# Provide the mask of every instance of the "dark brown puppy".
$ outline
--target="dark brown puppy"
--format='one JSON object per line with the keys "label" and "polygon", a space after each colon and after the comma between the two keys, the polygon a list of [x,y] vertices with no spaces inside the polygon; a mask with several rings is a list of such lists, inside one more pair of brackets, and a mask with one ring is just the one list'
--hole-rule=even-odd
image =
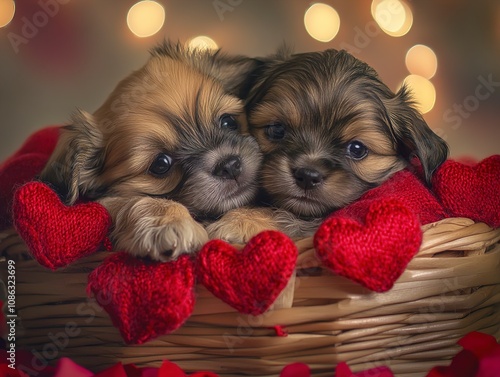
{"label": "dark brown puppy", "polygon": [[[82,197],[100,202],[107,208],[113,219],[112,239],[117,249],[158,260],[171,260],[183,253],[193,253],[206,242],[209,236],[200,222],[210,222],[232,209],[248,204],[253,198],[257,188],[257,176],[261,160],[257,143],[249,136],[242,136],[238,119],[244,116],[243,103],[237,96],[241,84],[255,64],[254,60],[240,56],[231,57],[215,52],[186,49],[179,45],[166,43],[154,49],[146,65],[120,82],[102,106],[93,115],[80,111],[75,114],[70,125],[63,129],[58,146],[40,177],[54,186],[70,205]],[[247,229],[240,224],[234,231],[236,238],[245,238]]]}
{"label": "dark brown puppy", "polygon": [[405,168],[413,156],[417,156],[422,164],[426,179],[430,179],[433,171],[447,158],[448,148],[444,141],[433,133],[414,106],[407,89],[403,87],[395,94],[381,81],[374,69],[345,51],[331,49],[321,52],[302,53],[293,55],[286,51],[281,52],[271,59],[265,60],[263,66],[253,74],[255,80],[246,102],[246,106],[250,133],[256,138],[264,155],[261,182],[268,203],[281,209],[276,216],[280,228],[292,236],[310,235],[324,216],[356,200],[368,190],[381,184],[396,172]]}

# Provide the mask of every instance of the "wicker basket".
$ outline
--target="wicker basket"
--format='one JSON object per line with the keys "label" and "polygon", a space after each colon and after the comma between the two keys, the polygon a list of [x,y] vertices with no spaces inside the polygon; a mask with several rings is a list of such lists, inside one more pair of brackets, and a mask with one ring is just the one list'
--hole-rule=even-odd
{"label": "wicker basket", "polygon": [[[16,261],[16,307],[18,311],[17,347],[36,350],[48,360],[66,356],[96,371],[120,361],[141,366],[159,366],[164,358],[174,362],[187,371],[210,370],[224,376],[277,376],[284,366],[293,362],[308,363],[315,376],[331,376],[337,362],[346,361],[354,372],[382,365],[389,366],[397,376],[424,376],[432,366],[449,364],[449,360],[460,348],[455,344],[462,335],[477,330],[500,337],[500,230],[462,218],[452,218],[424,226],[424,239],[419,253],[411,262],[392,290],[384,294],[373,293],[350,281],[322,269],[315,257],[311,238],[296,241],[300,252],[296,275],[272,309],[258,317],[240,314],[213,296],[203,286],[197,286],[197,300],[194,312],[186,324],[172,334],[161,337],[140,346],[126,346],[105,312],[91,299],[86,296],[87,276],[109,253],[99,252],[57,272],[51,272],[27,257],[26,246],[13,230],[0,232],[0,254]],[[4,282],[7,269],[5,258],[0,269]],[[285,329],[289,336],[278,336],[275,326]],[[54,342],[59,334],[59,346]]]}

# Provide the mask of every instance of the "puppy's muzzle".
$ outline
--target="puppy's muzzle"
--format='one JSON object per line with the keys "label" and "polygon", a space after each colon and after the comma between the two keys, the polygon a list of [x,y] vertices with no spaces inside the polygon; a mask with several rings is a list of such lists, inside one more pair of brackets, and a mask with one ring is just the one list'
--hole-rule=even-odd
{"label": "puppy's muzzle", "polygon": [[212,170],[212,175],[224,179],[231,180],[235,180],[239,177],[242,172],[242,163],[240,157],[232,155],[224,159],[216,165],[213,171]]}
{"label": "puppy's muzzle", "polygon": [[314,189],[318,187],[322,184],[324,180],[324,176],[320,172],[315,169],[309,168],[299,168],[294,171],[293,174],[296,183],[299,188],[306,190],[310,190]]}

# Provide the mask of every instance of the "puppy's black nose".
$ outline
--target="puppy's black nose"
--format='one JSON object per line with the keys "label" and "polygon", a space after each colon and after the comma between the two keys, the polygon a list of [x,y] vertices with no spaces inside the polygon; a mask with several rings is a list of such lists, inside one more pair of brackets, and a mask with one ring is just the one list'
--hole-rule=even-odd
{"label": "puppy's black nose", "polygon": [[297,185],[302,189],[309,190],[317,187],[323,182],[324,178],[322,174],[315,169],[303,168],[298,168],[294,173],[295,180]]}
{"label": "puppy's black nose", "polygon": [[225,179],[234,179],[238,178],[241,173],[242,169],[241,164],[241,159],[237,156],[230,156],[225,159],[216,165],[212,173],[215,176]]}

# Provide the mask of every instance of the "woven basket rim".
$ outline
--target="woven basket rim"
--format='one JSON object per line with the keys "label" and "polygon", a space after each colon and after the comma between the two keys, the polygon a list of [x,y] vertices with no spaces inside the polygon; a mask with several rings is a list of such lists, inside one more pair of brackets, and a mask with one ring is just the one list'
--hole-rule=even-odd
{"label": "woven basket rim", "polygon": [[[40,350],[47,341],[47,333],[61,331],[61,323],[76,322],[84,335],[77,338],[61,353],[98,370],[120,361],[141,366],[158,366],[166,357],[188,371],[211,370],[225,377],[244,375],[263,376],[278,375],[284,365],[298,361],[309,364],[315,376],[331,375],[333,365],[346,360],[355,372],[379,365],[389,365],[398,377],[422,376],[432,366],[444,363],[457,352],[456,341],[468,331],[482,331],[500,338],[500,230],[465,218],[450,218],[422,226],[423,240],[420,249],[392,290],[382,294],[372,292],[345,278],[326,272],[318,276],[294,278],[292,307],[276,307],[258,317],[243,315],[216,298],[200,285],[195,286],[197,301],[194,312],[186,324],[172,334],[159,337],[141,346],[124,346],[119,333],[111,324],[109,318],[85,293],[86,275],[110,253],[98,252],[56,272],[42,268],[36,261],[20,259],[16,264],[19,271],[18,290],[19,312],[28,335],[19,334],[19,346]],[[20,257],[27,250],[14,229],[0,231],[0,254]],[[309,267],[314,252],[310,238],[294,240],[299,250],[298,268]],[[77,309],[82,305],[96,312],[89,324]],[[281,325],[288,333],[288,337],[277,337],[274,328]]]}

